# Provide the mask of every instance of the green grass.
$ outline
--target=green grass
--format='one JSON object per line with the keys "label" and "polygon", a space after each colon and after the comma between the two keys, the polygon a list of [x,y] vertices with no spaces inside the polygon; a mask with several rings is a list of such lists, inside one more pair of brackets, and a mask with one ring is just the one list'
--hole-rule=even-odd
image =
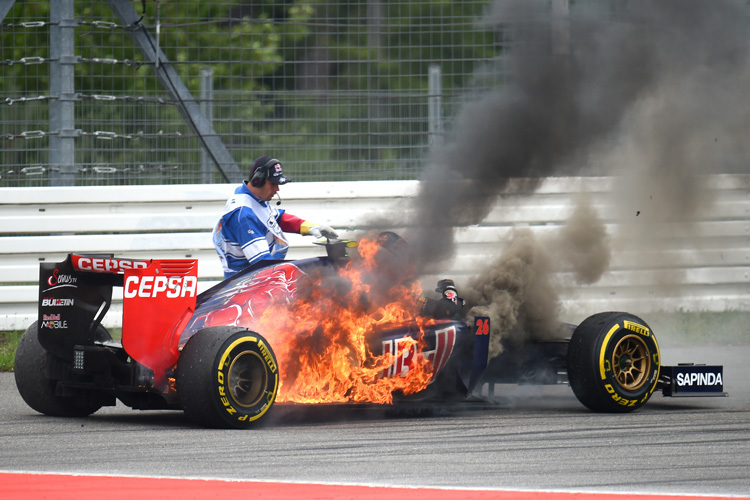
{"label": "green grass", "polygon": [[15,352],[18,344],[23,333],[22,331],[0,331],[0,372],[5,371],[13,371]]}

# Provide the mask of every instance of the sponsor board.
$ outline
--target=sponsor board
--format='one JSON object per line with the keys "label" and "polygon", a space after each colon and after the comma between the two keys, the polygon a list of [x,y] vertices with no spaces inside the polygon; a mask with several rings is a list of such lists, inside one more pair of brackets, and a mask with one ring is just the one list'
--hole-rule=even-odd
{"label": "sponsor board", "polygon": [[193,276],[145,276],[129,275],[125,278],[123,295],[126,299],[137,297],[148,298],[167,297],[165,298],[194,297],[197,295],[197,277]]}
{"label": "sponsor board", "polygon": [[41,307],[72,307],[75,302],[74,298],[65,298],[47,297],[43,297],[41,303]]}
{"label": "sponsor board", "polygon": [[154,372],[154,387],[166,387],[166,370],[175,364],[179,355],[178,343],[182,329],[193,314],[198,292],[197,259],[165,259],[151,261],[147,267],[136,267],[124,270],[123,287],[123,316],[122,345],[132,358]]}
{"label": "sponsor board", "polygon": [[56,268],[52,272],[48,278],[47,278],[46,282],[49,287],[45,290],[45,292],[52,289],[62,287],[70,287],[75,288],[77,287],[78,277],[70,274],[60,274],[60,270]]}
{"label": "sponsor board", "polygon": [[89,257],[77,255],[72,255],[72,260],[73,266],[77,271],[92,272],[115,273],[121,274],[130,269],[142,269],[148,267],[151,261],[144,261],[129,259],[122,259],[99,257]]}
{"label": "sponsor board", "polygon": [[675,386],[675,392],[723,392],[723,367],[717,366],[678,366],[673,368],[672,375]]}
{"label": "sponsor board", "polygon": [[723,372],[723,366],[714,366],[686,364],[677,366],[663,367],[664,374],[669,377],[670,382],[668,390],[672,396],[685,395],[724,395]]}

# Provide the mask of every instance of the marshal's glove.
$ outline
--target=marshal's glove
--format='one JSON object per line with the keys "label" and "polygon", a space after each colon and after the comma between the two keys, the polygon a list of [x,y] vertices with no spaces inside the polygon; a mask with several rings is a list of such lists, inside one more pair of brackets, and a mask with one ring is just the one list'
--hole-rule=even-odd
{"label": "marshal's glove", "polygon": [[323,237],[329,238],[333,239],[338,237],[338,235],[332,227],[325,225],[318,225],[310,228],[310,234],[319,239]]}
{"label": "marshal's glove", "polygon": [[325,237],[331,239],[338,238],[338,234],[336,233],[334,229],[329,226],[320,224],[312,223],[305,221],[301,226],[300,233],[304,235],[309,234],[318,239]]}

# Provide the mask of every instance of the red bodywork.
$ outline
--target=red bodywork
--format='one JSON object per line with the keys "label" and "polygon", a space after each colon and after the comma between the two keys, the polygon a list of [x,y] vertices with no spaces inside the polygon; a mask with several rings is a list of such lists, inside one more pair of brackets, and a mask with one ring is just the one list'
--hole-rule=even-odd
{"label": "red bodywork", "polygon": [[179,344],[180,334],[194,313],[198,286],[198,261],[193,259],[138,260],[76,255],[72,254],[71,261],[74,270],[81,273],[108,273],[122,276],[123,296],[123,314],[122,345],[131,358],[154,372],[154,387],[165,388],[165,372],[175,365],[179,356]]}
{"label": "red bodywork", "polygon": [[194,313],[197,294],[197,260],[156,260],[144,268],[125,270],[123,290],[123,330],[122,345],[131,357],[154,372],[154,384],[157,388],[163,385],[165,371],[175,365],[179,356],[179,346],[180,334]]}
{"label": "red bodywork", "polygon": [[[178,404],[173,383],[181,351],[193,335],[208,327],[235,327],[260,332],[274,348],[279,363],[285,367],[284,396],[279,401],[309,402],[298,400],[302,386],[292,391],[294,384],[316,387],[315,377],[325,373],[341,386],[336,393],[323,388],[329,383],[323,378],[318,381],[324,394],[310,400],[347,401],[350,395],[349,384],[357,383],[364,388],[352,400],[368,400],[370,387],[356,382],[360,376],[383,388],[388,395],[400,384],[424,387],[432,382],[453,357],[460,339],[469,335],[465,323],[425,318],[375,324],[372,319],[367,327],[340,323],[337,314],[349,312],[344,308],[335,313],[330,294],[316,280],[322,275],[339,279],[346,266],[328,258],[316,258],[293,261],[266,261],[198,294],[198,260],[190,259],[143,260],[72,254],[64,262],[42,264],[40,279],[40,341],[49,350],[61,353],[74,362],[73,355],[108,363],[109,352],[120,352],[122,362],[134,361],[133,382],[137,387],[158,392],[171,404]],[[96,346],[95,334],[110,305],[113,288],[122,288],[123,308],[121,352]],[[315,304],[317,299],[327,305],[304,318],[299,313],[299,307]],[[356,297],[337,297],[333,304],[345,306],[350,301],[356,306]],[[345,366],[330,369],[333,361],[344,362]],[[311,288],[321,295],[310,299]],[[308,372],[300,376],[302,362]],[[47,317],[56,317],[56,322],[42,320]],[[351,330],[359,337],[346,337]],[[334,329],[323,332],[323,324]],[[126,376],[124,367],[117,375]],[[370,319],[365,314],[354,318]]]}

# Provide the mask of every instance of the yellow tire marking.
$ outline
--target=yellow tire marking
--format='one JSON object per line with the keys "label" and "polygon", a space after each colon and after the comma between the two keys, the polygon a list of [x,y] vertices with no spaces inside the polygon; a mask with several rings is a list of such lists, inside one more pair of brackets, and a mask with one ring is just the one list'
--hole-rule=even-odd
{"label": "yellow tire marking", "polygon": [[247,337],[242,337],[233,342],[225,351],[220,363],[220,367],[223,367],[224,363],[228,357],[230,352],[239,344],[245,341],[249,341],[257,344],[258,340],[256,337],[249,336]]}
{"label": "yellow tire marking", "polygon": [[[236,346],[243,342],[248,341],[256,344],[257,345],[261,344],[257,337],[249,336],[242,337],[234,341],[225,351],[220,362],[220,370],[223,366],[230,353]],[[253,421],[261,417],[269,410],[272,405],[267,404],[265,408],[258,414],[248,420]],[[275,379],[274,386],[274,390],[271,396],[270,400],[274,400],[278,387],[278,371],[273,379]]]}
{"label": "yellow tire marking", "polygon": [[[660,373],[661,365],[660,350],[655,335],[651,335],[651,339],[653,340],[655,346],[658,363],[657,370],[655,378],[654,383],[649,393],[649,394],[653,393],[658,383]],[[656,362],[653,360],[652,358],[652,362]]]}
{"label": "yellow tire marking", "polygon": [[605,351],[609,341],[612,336],[620,327],[620,325],[616,323],[609,331],[605,337],[600,350],[600,358],[599,362],[601,379],[603,380],[606,378],[605,369]]}

